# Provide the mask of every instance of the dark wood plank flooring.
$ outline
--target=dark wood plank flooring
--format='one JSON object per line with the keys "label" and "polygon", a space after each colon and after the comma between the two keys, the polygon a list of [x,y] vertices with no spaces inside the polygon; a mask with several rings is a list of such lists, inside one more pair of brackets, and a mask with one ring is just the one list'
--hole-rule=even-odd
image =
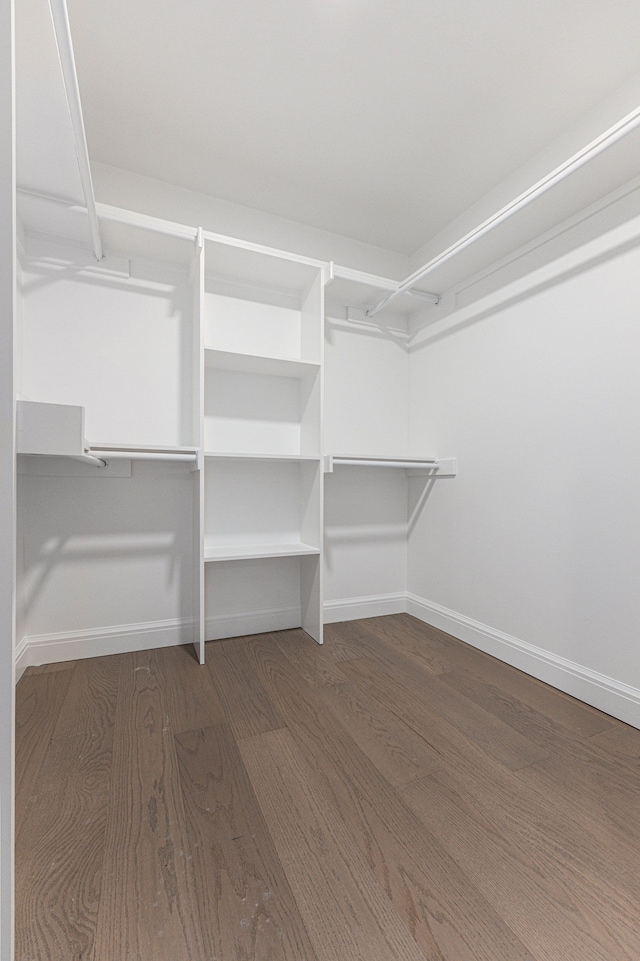
{"label": "dark wood plank flooring", "polygon": [[199,667],[189,647],[105,657],[26,671],[17,690],[16,961],[640,961],[640,733],[404,614],[327,626],[322,649],[298,630],[208,643],[206,667]]}

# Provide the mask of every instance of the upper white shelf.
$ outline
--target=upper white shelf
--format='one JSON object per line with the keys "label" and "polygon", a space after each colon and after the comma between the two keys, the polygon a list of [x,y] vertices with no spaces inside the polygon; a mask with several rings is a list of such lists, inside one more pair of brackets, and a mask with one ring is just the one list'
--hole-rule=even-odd
{"label": "upper white shelf", "polygon": [[374,456],[330,454],[325,457],[325,472],[330,473],[338,466],[377,467],[403,469],[414,471],[428,472],[433,476],[455,476],[457,469],[456,458],[423,458],[401,457],[382,457]]}
{"label": "upper white shelf", "polygon": [[287,454],[269,453],[233,452],[210,451],[205,451],[204,456],[208,459],[245,460],[268,461],[278,462],[282,461],[289,462],[318,462],[321,457],[312,455]]}
{"label": "upper white shelf", "polygon": [[205,365],[210,368],[236,371],[241,372],[295,378],[302,378],[316,373],[321,368],[319,364],[293,359],[273,357],[228,351],[205,347]]}
{"label": "upper white shelf", "polygon": [[311,555],[316,555],[320,553],[319,548],[300,542],[282,543],[214,546],[210,545],[205,545],[204,559],[205,563],[235,560],[244,560]]}

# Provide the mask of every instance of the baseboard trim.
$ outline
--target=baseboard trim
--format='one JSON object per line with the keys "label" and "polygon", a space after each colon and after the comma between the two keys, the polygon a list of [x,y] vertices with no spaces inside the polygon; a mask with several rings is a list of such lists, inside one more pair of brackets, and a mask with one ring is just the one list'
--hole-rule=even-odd
{"label": "baseboard trim", "polygon": [[324,606],[324,622],[329,623],[402,613],[406,612],[406,601],[407,595],[403,592],[381,595],[375,595],[340,599],[325,601]]}
{"label": "baseboard trim", "polygon": [[617,680],[594,671],[578,663],[554,654],[413,594],[407,594],[407,613],[513,666],[538,679],[635,727],[640,729],[640,690]]}
{"label": "baseboard trim", "polygon": [[[162,621],[112,626],[91,630],[64,632],[42,635],[25,636],[16,644],[16,680],[20,677],[27,667],[57,662],[186,644],[193,642],[193,624],[190,620],[173,619]],[[301,612],[299,606],[234,614],[209,616],[206,620],[205,637],[210,640],[299,627],[301,623]]]}
{"label": "baseboard trim", "polygon": [[24,637],[16,646],[16,677],[20,676],[27,667],[57,662],[186,644],[193,640],[193,625],[189,620],[170,620],[111,626],[97,629],[28,636]]}
{"label": "baseboard trim", "polygon": [[269,609],[231,614],[211,615],[206,618],[205,631],[206,640],[217,640],[222,638],[243,636],[270,631],[287,630],[301,626],[301,610],[299,606],[274,609]]}

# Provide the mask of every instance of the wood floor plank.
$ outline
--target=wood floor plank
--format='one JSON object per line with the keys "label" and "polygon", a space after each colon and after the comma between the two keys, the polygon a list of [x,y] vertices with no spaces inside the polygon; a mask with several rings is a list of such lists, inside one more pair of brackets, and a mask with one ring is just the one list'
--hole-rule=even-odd
{"label": "wood floor plank", "polygon": [[321,961],[413,957],[443,961],[639,961],[640,901],[640,733],[404,614],[326,626],[326,646],[315,646],[297,630],[209,643],[207,668],[183,659],[187,649],[113,656],[26,671],[17,688],[17,961]]}
{"label": "wood floor plank", "polygon": [[378,640],[394,650],[400,649],[406,656],[414,657],[432,673],[437,675],[454,668],[457,662],[455,645],[443,641],[440,633],[407,614],[385,617],[365,619],[357,622],[361,630],[366,630],[372,633]]}
{"label": "wood floor plank", "polygon": [[226,720],[230,723],[236,738],[240,739],[280,728],[284,723],[272,701],[267,697],[257,677],[252,670],[247,655],[247,644],[244,638],[231,639],[233,640],[209,642],[206,646],[206,663],[225,711]]}
{"label": "wood floor plank", "polygon": [[425,961],[425,957],[396,914],[341,820],[334,812],[289,731],[280,730],[241,741],[240,748],[243,758],[318,957],[322,961]]}
{"label": "wood floor plank", "polygon": [[587,738],[611,728],[614,720],[566,695],[530,678],[513,668],[498,663],[485,664],[482,672],[475,670],[458,670],[440,675],[442,681],[520,731],[544,743],[560,735],[572,734]]}
{"label": "wood floor plank", "polygon": [[590,738],[590,743],[604,751],[609,752],[618,759],[624,759],[633,762],[640,761],[640,731],[620,721],[615,721],[614,725],[605,731]]}
{"label": "wood floor plank", "polygon": [[226,717],[210,672],[202,667],[196,659],[193,646],[191,644],[160,649],[156,654],[165,684],[166,695],[172,732],[177,733],[204,728],[224,721]]}
{"label": "wood floor plank", "polygon": [[600,747],[591,741],[565,741],[559,739],[554,746],[554,751],[546,758],[535,766],[536,776],[543,778],[548,785],[548,791],[554,792],[565,801],[569,807],[573,806],[588,813],[589,817],[605,825],[608,831],[623,843],[631,839],[636,846],[640,838],[640,765],[622,763],[605,748]]}
{"label": "wood floor plank", "polygon": [[[520,855],[546,867],[539,869],[540,878],[560,878],[569,865],[571,882],[577,893],[586,889],[587,900],[596,891],[603,904],[640,904],[640,876],[636,868],[640,860],[640,832],[635,830],[623,836],[614,834],[598,809],[594,810],[587,796],[582,800],[564,790],[562,781],[572,778],[581,765],[565,758],[566,773],[561,781],[553,781],[547,773],[536,765],[514,772],[509,771],[496,763],[478,763],[478,758],[458,752],[443,769],[430,779],[454,791],[482,817],[488,821],[502,843],[510,843]],[[441,833],[443,825],[436,823],[432,828]],[[423,807],[422,816],[431,809]]]}
{"label": "wood floor plank", "polygon": [[417,777],[428,775],[442,768],[442,759],[434,753],[430,752],[424,740],[372,697],[352,682],[346,682],[330,685],[326,684],[318,691],[318,695],[367,757],[392,785],[401,785]]}
{"label": "wood floor plank", "polygon": [[[520,769],[516,772],[524,787],[514,795],[514,781],[505,767],[494,762],[471,741],[432,711],[417,697],[394,687],[394,679],[380,670],[379,664],[363,659],[350,662],[347,672],[352,676],[384,705],[416,730],[442,760],[442,768],[459,770],[467,783],[483,784],[485,779],[499,786],[507,803],[506,818],[509,805],[523,818],[523,811],[528,811],[530,831],[537,826],[542,838],[552,838],[560,856],[571,859],[578,855],[599,864],[604,875],[612,866],[597,858],[603,842],[602,827],[610,841],[610,850],[616,850],[617,875],[627,885],[638,873],[634,867],[640,855],[629,841],[638,842],[637,814],[640,792],[635,771],[625,775],[620,764],[607,765],[605,756],[598,765],[591,751],[571,742],[558,742],[556,749],[563,756],[547,771],[547,759],[533,766]],[[534,802],[529,810],[526,806],[523,796]]]}
{"label": "wood floor plank", "polygon": [[440,957],[457,961],[512,961],[533,958],[434,837],[424,827],[335,719],[326,710],[316,691],[302,684],[287,662],[266,643],[256,641],[251,644],[253,663],[261,675],[264,687],[277,704],[297,745],[321,783],[329,806],[338,813],[378,881],[426,957]]}
{"label": "wood floor plank", "polygon": [[280,632],[273,635],[275,642],[283,653],[291,662],[302,677],[312,686],[327,684],[343,683],[347,681],[345,674],[341,671],[338,663],[331,653],[330,644],[318,645],[313,641],[301,630]]}
{"label": "wood floor plank", "polygon": [[496,716],[450,688],[438,677],[420,671],[405,658],[399,657],[385,661],[379,660],[362,664],[353,660],[344,665],[345,673],[357,680],[359,675],[378,678],[373,682],[384,685],[394,692],[394,697],[399,701],[409,695],[462,733],[492,757],[510,769],[514,770],[536,762],[546,757],[548,753],[547,749],[519,732]]}
{"label": "wood floor plank", "polygon": [[[410,648],[407,654],[404,645],[400,649],[379,636],[375,630],[362,628],[367,633],[370,658],[395,678],[401,678],[402,686],[428,702],[431,707],[502,763],[513,769],[533,763],[546,756],[547,751],[524,733],[518,731],[494,713],[470,700],[442,682],[445,674],[434,675],[429,664],[413,654]],[[344,672],[348,674],[354,658],[343,665]]]}
{"label": "wood floor plank", "polygon": [[376,649],[379,643],[375,635],[363,625],[363,621],[347,621],[343,622],[324,624],[324,642],[323,647],[337,663],[355,658],[369,656],[372,651],[372,643]]}
{"label": "wood floor plank", "polygon": [[30,676],[42,674],[55,673],[60,671],[73,670],[77,663],[80,663],[74,659],[69,661],[64,661],[51,663],[38,666],[30,666],[26,668],[23,676]]}
{"label": "wood floor plank", "polygon": [[219,961],[246,959],[253,961],[315,961],[315,955],[229,727],[226,723],[177,735],[176,742],[199,908],[208,956]]}
{"label": "wood floor plank", "polygon": [[[491,656],[447,635],[409,615],[405,614],[395,617],[374,619],[372,629],[378,634],[400,644],[404,652],[428,664],[433,673],[445,675],[442,680],[462,674],[474,679],[480,678],[488,684],[501,688],[526,705],[544,715],[564,729],[584,737],[589,737],[610,727],[614,720],[599,711],[569,696]],[[434,670],[434,656],[441,667],[442,671]],[[371,622],[362,621],[363,626]]]}
{"label": "wood floor plank", "polygon": [[[637,902],[617,896],[601,900],[603,887],[592,872],[564,871],[526,838],[515,836],[448,785],[447,771],[431,777],[417,780],[402,788],[401,792],[430,830],[436,831],[451,854],[540,961],[634,961],[640,953],[640,932],[637,921]],[[599,893],[594,896],[594,881]]]}
{"label": "wood floor plank", "polygon": [[28,810],[29,800],[35,792],[35,787],[59,715],[65,700],[73,671],[66,671],[22,677],[16,689],[16,730],[15,735],[16,769],[16,836],[20,833]]}
{"label": "wood floor plank", "polygon": [[119,694],[115,725],[109,814],[106,831],[104,865],[96,936],[91,961],[177,961],[187,957],[191,961],[204,961],[206,955],[197,910],[197,894],[191,870],[185,827],[185,819],[173,736],[168,729],[168,710],[163,681],[153,652],[142,652],[122,657]]}
{"label": "wood floor plank", "polygon": [[71,676],[65,699],[61,709],[52,735],[54,739],[69,737],[78,734],[87,734],[103,739],[112,735],[117,703],[120,672],[120,660],[112,655],[79,661]]}
{"label": "wood floor plank", "polygon": [[[40,772],[24,826],[16,840],[16,961],[30,961],[34,958],[52,961],[82,961],[92,955],[102,876],[104,845],[110,788],[114,711],[108,698],[103,697],[91,708],[91,724],[71,725],[68,697],[57,727],[65,731],[65,736],[53,737]],[[103,676],[99,682],[75,685],[80,690],[105,691]],[[81,699],[78,705],[80,716],[88,703]],[[83,673],[91,673],[92,662],[87,662]],[[73,727],[78,733],[68,733]]]}

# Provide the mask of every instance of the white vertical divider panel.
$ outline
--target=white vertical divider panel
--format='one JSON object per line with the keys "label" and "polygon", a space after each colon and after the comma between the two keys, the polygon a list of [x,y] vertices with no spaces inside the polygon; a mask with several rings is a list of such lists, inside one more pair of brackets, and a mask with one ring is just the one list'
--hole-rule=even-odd
{"label": "white vertical divider panel", "polygon": [[197,469],[193,471],[193,493],[194,527],[193,548],[194,562],[194,643],[199,663],[204,665],[205,659],[205,577],[204,554],[205,521],[204,510],[204,334],[203,309],[204,303],[204,243],[202,229],[198,228],[193,270],[194,307],[193,314],[193,420],[196,443],[198,447]]}
{"label": "white vertical divider panel", "polygon": [[15,569],[16,557],[15,406],[14,321],[16,309],[16,255],[14,45],[14,0],[0,0],[0,170],[0,956],[3,961],[14,961],[13,919],[14,907],[14,781],[15,718]]}
{"label": "white vertical divider panel", "polygon": [[317,462],[304,463],[300,465],[301,534],[303,542],[318,546],[320,554],[300,558],[301,627],[318,643],[323,643],[323,494],[324,474],[322,468],[322,429],[323,395],[322,363],[324,347],[324,288],[326,280],[324,269],[319,271],[301,305],[301,352],[303,359],[319,364],[318,374],[310,380],[306,379],[301,385],[301,453],[319,457]]}

